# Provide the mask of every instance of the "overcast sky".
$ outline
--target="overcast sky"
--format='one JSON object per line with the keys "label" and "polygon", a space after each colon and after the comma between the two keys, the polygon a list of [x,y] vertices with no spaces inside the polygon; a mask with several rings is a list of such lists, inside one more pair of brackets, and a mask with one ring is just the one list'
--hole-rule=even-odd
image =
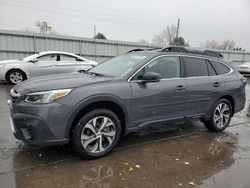
{"label": "overcast sky", "polygon": [[105,34],[108,39],[131,41],[137,41],[140,39],[144,39],[150,42],[154,34],[160,33],[167,25],[176,24],[179,17],[181,21],[180,30],[180,35],[194,47],[199,46],[201,42],[209,40],[223,41],[225,39],[235,40],[237,46],[242,47],[250,52],[250,0],[135,0],[55,0],[0,0],[0,29],[21,30],[36,30],[35,25],[35,21],[47,21],[53,28],[53,30],[61,34],[86,37],[93,37],[93,25],[97,26],[97,32],[101,32]]}

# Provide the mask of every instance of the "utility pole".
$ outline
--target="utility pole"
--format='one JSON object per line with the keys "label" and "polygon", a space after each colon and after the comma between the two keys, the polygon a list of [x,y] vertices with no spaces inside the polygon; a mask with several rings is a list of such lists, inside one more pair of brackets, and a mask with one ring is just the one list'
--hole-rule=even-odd
{"label": "utility pole", "polygon": [[95,62],[97,59],[97,53],[96,40],[95,38],[96,34],[96,25],[94,25],[94,38],[93,36],[94,40],[94,50]]}
{"label": "utility pole", "polygon": [[96,25],[94,25],[94,38],[96,35]]}
{"label": "utility pole", "polygon": [[180,20],[179,18],[178,20],[177,27],[176,38],[178,38],[179,32]]}

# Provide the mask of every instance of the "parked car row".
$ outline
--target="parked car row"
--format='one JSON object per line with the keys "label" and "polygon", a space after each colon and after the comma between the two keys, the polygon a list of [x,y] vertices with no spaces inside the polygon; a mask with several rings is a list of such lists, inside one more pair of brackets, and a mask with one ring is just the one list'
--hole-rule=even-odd
{"label": "parked car row", "polygon": [[[11,100],[9,101],[11,112],[11,125],[13,133],[17,138],[29,144],[42,145],[71,144],[80,156],[91,159],[101,157],[109,153],[115,146],[122,135],[137,131],[146,127],[173,121],[196,119],[201,120],[210,131],[223,131],[229,124],[232,116],[243,109],[245,104],[245,88],[246,80],[229,62],[225,61],[219,53],[207,50],[200,51],[178,47],[169,47],[163,49],[133,50],[126,54],[108,60],[84,73],[54,75],[35,78],[18,84],[11,91]],[[96,64],[74,55],[69,56],[75,58],[76,68],[69,69],[60,59],[66,54],[54,52],[47,54],[39,54],[19,62],[21,68],[23,64],[29,64],[26,69],[22,69],[27,77],[33,76],[31,71],[35,70],[34,75],[45,75],[46,71],[41,71],[43,62],[37,59],[52,59],[59,72],[71,72],[92,66]],[[20,75],[11,73],[6,76],[13,83],[17,83],[23,79],[17,80]],[[39,63],[41,68],[35,68]],[[84,64],[79,66],[78,62]]]}
{"label": "parked car row", "polygon": [[5,80],[12,84],[17,84],[27,79],[35,77],[55,74],[68,73],[80,71],[85,71],[97,65],[99,63],[92,61],[88,60],[80,56],[71,53],[56,51],[47,51],[43,52],[29,56],[25,58],[16,60],[10,60],[0,61],[0,80]]}

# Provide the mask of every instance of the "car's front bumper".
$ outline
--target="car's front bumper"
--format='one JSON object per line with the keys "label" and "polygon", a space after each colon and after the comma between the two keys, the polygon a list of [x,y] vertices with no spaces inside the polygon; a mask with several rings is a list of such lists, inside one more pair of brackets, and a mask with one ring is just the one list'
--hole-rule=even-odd
{"label": "car's front bumper", "polygon": [[55,103],[40,105],[32,105],[21,103],[23,104],[15,104],[10,101],[9,100],[11,120],[11,125],[13,133],[16,138],[25,142],[26,143],[34,145],[46,145],[67,144],[68,142],[68,138],[65,138],[67,116],[69,108],[59,103]]}
{"label": "car's front bumper", "polygon": [[5,72],[4,68],[0,67],[0,81],[5,81],[6,80],[5,77]]}

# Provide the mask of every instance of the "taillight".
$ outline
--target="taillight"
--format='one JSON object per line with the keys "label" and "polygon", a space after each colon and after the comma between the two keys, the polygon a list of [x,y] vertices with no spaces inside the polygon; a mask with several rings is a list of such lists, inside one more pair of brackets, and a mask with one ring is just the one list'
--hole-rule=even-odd
{"label": "taillight", "polygon": [[242,76],[241,80],[244,85],[248,84],[247,83],[247,78],[243,77]]}
{"label": "taillight", "polygon": [[93,68],[97,65],[91,65],[92,69]]}

